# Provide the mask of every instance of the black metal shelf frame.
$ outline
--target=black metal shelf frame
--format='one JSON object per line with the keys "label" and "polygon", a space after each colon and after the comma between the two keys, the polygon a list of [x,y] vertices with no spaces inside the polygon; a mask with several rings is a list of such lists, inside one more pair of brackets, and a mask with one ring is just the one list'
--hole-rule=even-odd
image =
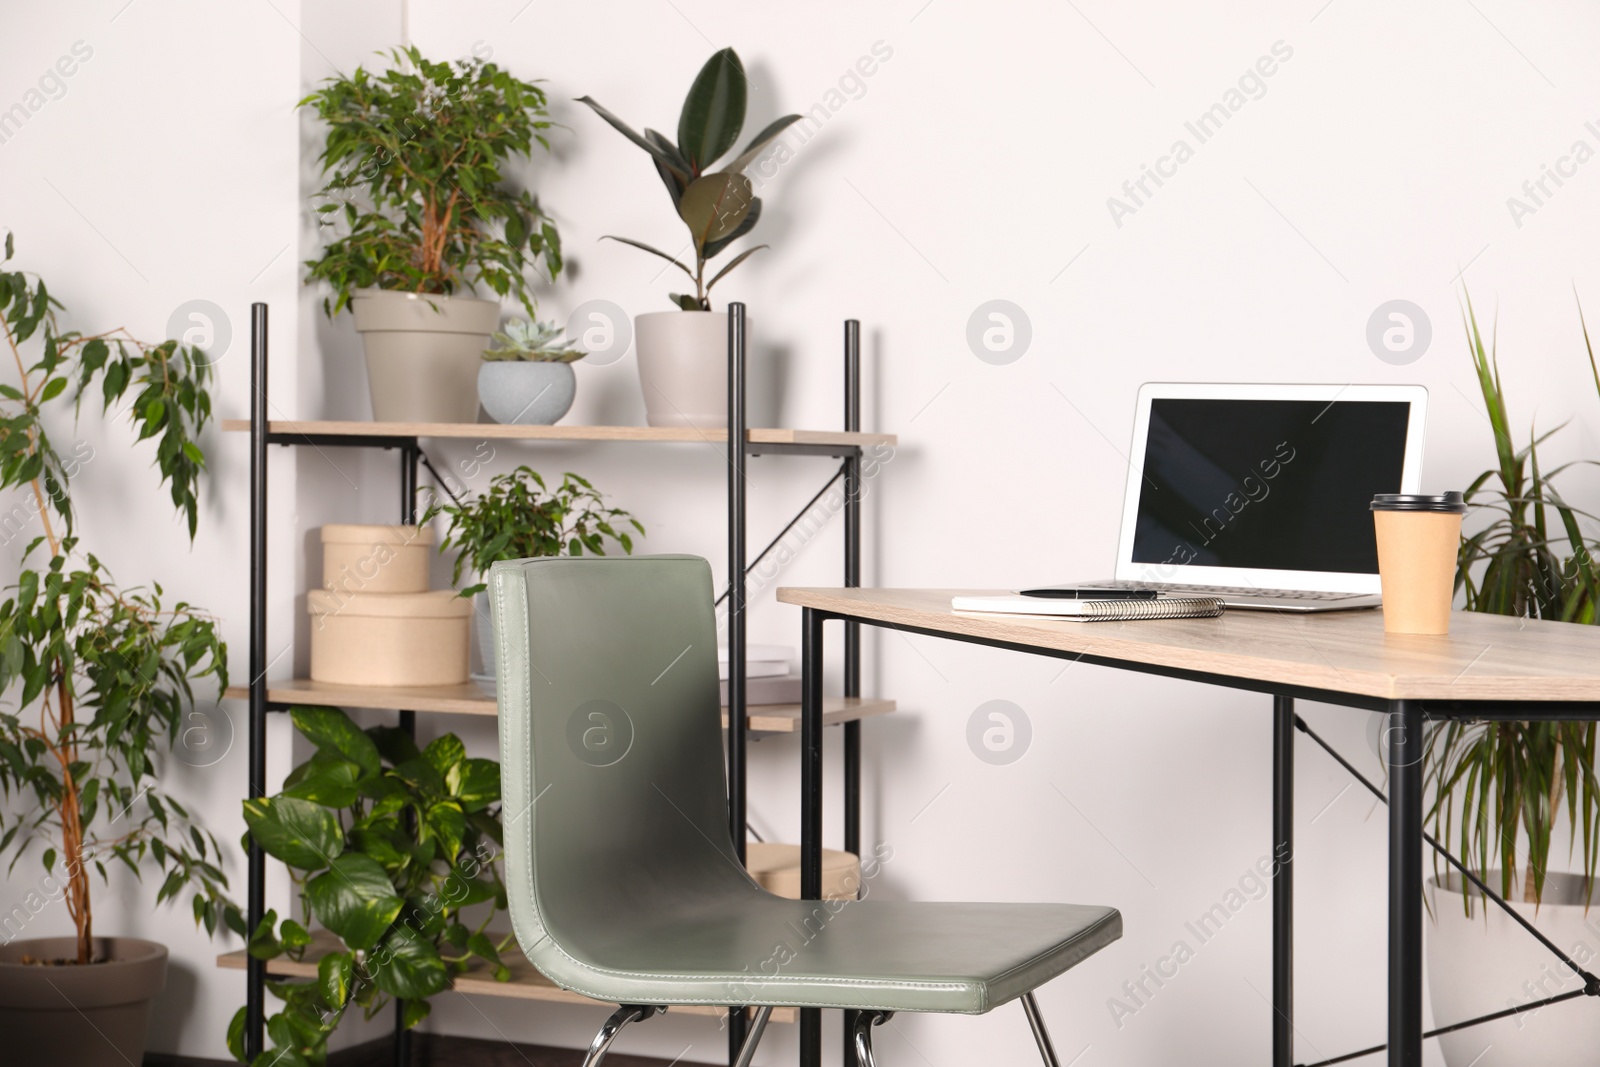
{"label": "black metal shelf frame", "polygon": [[[728,441],[744,443],[728,450],[728,639],[731,664],[728,701],[727,760],[730,807],[730,832],[741,861],[745,856],[747,833],[747,729],[745,673],[747,577],[752,570],[837,479],[844,478],[844,585],[860,585],[862,448],[856,444],[754,443],[747,439],[745,305],[729,304]],[[415,523],[419,466],[424,460],[418,435],[365,436],[271,431],[268,402],[268,308],[257,302],[251,308],[250,545],[248,788],[251,799],[266,796],[266,726],[268,714],[285,706],[268,701],[267,594],[268,445],[398,450],[400,454],[401,522]],[[754,561],[746,562],[746,459],[763,455],[825,456],[841,460],[841,467]],[[842,725],[844,841],[846,850],[860,854],[860,722]],[[266,963],[252,957],[247,960],[245,1049],[252,1060],[264,1049]],[[860,326],[853,318],[844,324],[843,422],[845,431],[860,431]],[[254,931],[265,913],[265,854],[253,842],[248,851],[247,928]],[[849,624],[844,640],[844,696],[861,696],[859,625]],[[735,1060],[746,1031],[747,1016],[742,1006],[731,1006],[727,1019],[730,1063]],[[409,1066],[411,1059],[410,1032],[400,1025],[401,1006],[397,1001],[395,1014],[394,1063]],[[802,1016],[801,1047],[813,1047],[819,1039],[819,1015]],[[414,733],[415,711],[399,710],[398,725]],[[846,1027],[846,1063],[851,1062]]]}

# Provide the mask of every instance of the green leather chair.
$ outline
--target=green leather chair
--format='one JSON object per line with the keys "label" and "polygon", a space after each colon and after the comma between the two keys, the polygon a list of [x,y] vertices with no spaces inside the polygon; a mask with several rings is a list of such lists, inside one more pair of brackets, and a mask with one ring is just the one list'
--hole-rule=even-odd
{"label": "green leather chair", "polygon": [[763,891],[737,862],[729,831],[710,567],[697,556],[644,556],[617,558],[553,558],[495,563],[489,582],[496,642],[506,881],[515,933],[528,960],[560,987],[621,1006],[596,1035],[584,1067],[597,1067],[621,1027],[676,1005],[743,1006],[758,1009],[737,1063],[748,1067],[773,1006],[855,1010],[853,1041],[861,1064],[872,1067],[871,1028],[894,1012],[983,1013],[1019,997],[1047,1065],[1057,1064],[1032,991],[1121,936],[1121,915],[1113,908],[1080,905],[790,900]]}

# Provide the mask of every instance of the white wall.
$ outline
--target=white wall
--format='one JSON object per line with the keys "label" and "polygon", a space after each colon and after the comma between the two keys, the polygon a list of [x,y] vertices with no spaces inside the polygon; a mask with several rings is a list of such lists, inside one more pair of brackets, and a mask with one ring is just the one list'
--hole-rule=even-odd
{"label": "white wall", "polygon": [[[868,499],[868,584],[993,586],[1098,575],[1111,563],[1135,387],[1158,379],[1421,382],[1432,390],[1427,486],[1460,487],[1491,461],[1491,442],[1461,341],[1459,277],[1488,317],[1499,308],[1504,369],[1518,426],[1575,420],[1551,445],[1551,460],[1595,454],[1600,407],[1581,351],[1572,288],[1593,304],[1600,282],[1589,241],[1600,207],[1600,163],[1585,164],[1519,225],[1505,201],[1593,132],[1595,12],[1584,4],[1418,3],[1397,10],[1339,0],[1277,5],[930,3],[755,5],[699,0],[598,4],[415,0],[411,35],[435,59],[484,47],[519,76],[549,78],[557,150],[525,170],[562,226],[572,269],[544,300],[551,317],[599,297],[638,313],[667,307],[654,260],[598,238],[610,232],[678,248],[681,234],[645,158],[571,98],[589,93],[629,121],[671,131],[687,83],[714,47],[737,46],[753,78],[751,125],[820,103],[832,109],[823,130],[763,184],[762,251],[717,291],[750,304],[758,367],[784,425],[838,425],[840,320],[861,317],[867,342],[866,426],[902,435]],[[875,893],[913,899],[1096,900],[1124,909],[1126,938],[1042,992],[1064,1059],[1092,1065],[1259,1063],[1268,1053],[1269,905],[1252,902],[1120,1028],[1107,1005],[1269,851],[1269,725],[1266,699],[895,635],[868,635],[868,686],[901,702],[901,714],[866,725],[866,838],[895,849]],[[299,36],[267,4],[194,19],[155,0],[140,0],[115,22],[52,13],[7,36],[3,102],[76,38],[95,38],[96,60],[12,142],[0,146],[0,180],[24,249],[76,277],[75,309],[160,326],[170,306],[198,292],[233,310],[264,294],[301,342],[291,361],[280,343],[274,399],[304,415],[364,412],[349,324],[315,321],[286,254],[251,278],[286,241],[305,249],[308,129],[287,114],[303,85],[397,39],[396,4],[308,5]],[[1298,1057],[1333,1055],[1383,1039],[1384,822],[1328,759],[1300,745]],[[649,525],[648,549],[722,555],[723,466],[712,449],[497,446],[496,470],[520,462],[588,474]],[[981,1018],[899,1018],[880,1040],[884,1060],[946,1064],[1033,1055],[1018,1011]],[[225,472],[190,577],[243,638],[243,452],[213,448]],[[430,1028],[575,1046],[586,1042],[601,1012],[444,996]],[[387,461],[296,459],[298,529],[350,511],[382,518],[393,508]],[[771,738],[753,746],[752,822],[767,835],[797,835],[795,743]],[[765,540],[826,476],[821,461],[760,459],[753,464],[752,540]],[[1014,765],[987,766],[967,749],[967,717],[991,698],[1016,702],[1032,721],[1031,749]],[[1432,321],[1432,347],[1406,368],[1379,361],[1364,341],[1369,314],[1397,297],[1420,304]],[[580,365],[576,421],[642,422],[633,356],[606,367]],[[964,338],[973,310],[993,298],[1015,302],[1031,321],[1032,345],[1009,366],[979,361]],[[719,1060],[724,1037],[706,1022],[670,1016],[621,1039],[620,1048],[692,1060]],[[164,1047],[212,1051],[237,990],[208,990],[185,1022],[164,1006]],[[1184,129],[1275,47],[1291,54],[1206,144]],[[1194,155],[1117,225],[1106,203],[1181,138]],[[1374,771],[1367,714],[1313,706],[1303,712],[1346,753]],[[837,584],[841,550],[830,528],[774,584]],[[754,601],[752,638],[797,644],[798,612],[774,604],[770,587]],[[183,557],[169,540],[109,557],[170,575]],[[131,907],[127,924],[155,929],[196,962],[211,948]],[[147,274],[151,290],[50,190],[46,175]],[[237,344],[222,385],[232,412],[243,413],[246,368]],[[792,1028],[775,1028],[762,1062],[788,1061]],[[889,55],[860,83],[839,79],[875,49]],[[1568,492],[1599,505],[1594,477],[1576,471]],[[471,442],[431,449],[436,463],[460,464]],[[433,721],[486,748],[488,730]],[[89,167],[90,147],[110,142],[115,164]],[[196,784],[229,805],[236,789]],[[355,495],[328,462],[366,486]]]}
{"label": "white wall", "polygon": [[[0,46],[0,106],[42,104],[0,144],[0,226],[16,233],[17,266],[42,274],[69,310],[62,325],[90,332],[122,326],[144,340],[165,338],[172,315],[190,300],[208,301],[224,313],[216,322],[217,415],[243,417],[249,410],[249,303],[266,300],[281,317],[275,399],[293,396],[296,374],[290,341],[298,285],[293,244],[297,216],[295,118],[299,37],[267,4],[215,8],[160,0],[108,1],[8,10]],[[242,437],[212,430],[202,442],[212,467],[196,541],[191,548],[153,469],[153,445],[135,445],[125,425],[105,423],[91,398],[76,428],[67,420],[56,427],[58,444],[83,439],[94,452],[74,486],[83,540],[126,586],[160,581],[170,598],[188,600],[218,615],[231,648],[233,681],[247,682],[248,458]],[[155,910],[156,877],[137,882],[119,871],[94,896],[95,932],[149,937],[170,945],[173,964],[153,1022],[152,1048],[223,1057],[225,1027],[243,997],[243,975],[215,970],[214,956],[238,939],[209,940],[194,927],[187,903]],[[246,774],[243,707],[203,708],[220,746],[232,729],[235,741],[219,761],[199,768],[168,757],[163,785],[203,817],[222,843],[237,842],[244,829],[239,812]],[[271,563],[273,615],[280,633],[288,628],[294,586],[290,514],[274,521],[279,534]],[[41,875],[35,854],[0,884],[0,900],[8,913]],[[70,933],[66,910],[57,903],[37,917],[23,936]],[[59,56],[89,53],[70,76],[30,97]],[[293,496],[293,466],[286,456],[273,460],[275,487]],[[5,545],[6,583],[12,582],[24,535]],[[243,859],[238,856],[227,868],[243,901]],[[287,737],[274,736],[273,753],[279,765],[288,761]]]}

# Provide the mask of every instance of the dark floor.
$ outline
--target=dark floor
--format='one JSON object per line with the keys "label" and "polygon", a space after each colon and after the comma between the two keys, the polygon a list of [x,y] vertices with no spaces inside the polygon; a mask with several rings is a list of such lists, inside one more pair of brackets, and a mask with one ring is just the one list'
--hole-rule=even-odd
{"label": "dark floor", "polygon": [[[521,1044],[480,1038],[417,1034],[413,1038],[414,1054],[412,1067],[566,1067],[580,1067],[585,1050]],[[391,1042],[386,1038],[333,1053],[329,1058],[329,1067],[392,1067]],[[144,1067],[223,1067],[233,1061],[150,1054],[144,1058]],[[672,1067],[668,1060],[614,1053],[606,1056],[606,1067]],[[703,1067],[679,1060],[679,1067]]]}

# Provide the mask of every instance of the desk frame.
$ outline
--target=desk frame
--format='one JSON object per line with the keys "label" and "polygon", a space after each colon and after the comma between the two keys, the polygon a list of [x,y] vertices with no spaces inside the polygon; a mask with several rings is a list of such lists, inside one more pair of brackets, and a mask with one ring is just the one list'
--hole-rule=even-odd
{"label": "desk frame", "polygon": [[[1295,699],[1304,699],[1387,714],[1386,753],[1389,772],[1388,984],[1387,1059],[1388,1067],[1423,1067],[1423,863],[1424,721],[1457,718],[1524,721],[1600,720],[1600,703],[1585,701],[1426,700],[1390,699],[1243,678],[1066,651],[886,621],[851,612],[802,607],[802,718],[801,892],[805,899],[821,898],[822,827],[822,689],[825,621],[839,619],[854,633],[863,624],[909,633],[1272,695],[1273,699],[1272,854],[1288,856],[1273,881],[1272,1067],[1293,1067],[1293,802]],[[820,1011],[810,1009],[801,1014],[801,1067],[820,1067]],[[848,1055],[845,1067],[858,1067]]]}

